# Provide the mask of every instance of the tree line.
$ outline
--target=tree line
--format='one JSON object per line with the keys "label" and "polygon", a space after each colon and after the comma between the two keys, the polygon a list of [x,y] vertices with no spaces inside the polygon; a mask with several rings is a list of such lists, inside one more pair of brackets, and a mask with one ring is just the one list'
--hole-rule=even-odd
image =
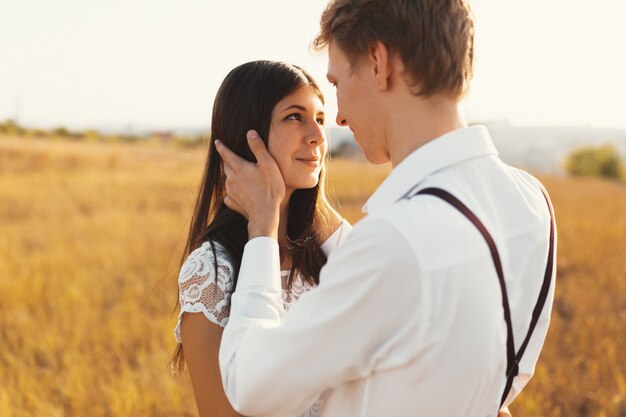
{"label": "tree line", "polygon": [[618,180],[626,180],[626,168],[623,160],[616,148],[611,145],[597,147],[590,147],[580,148],[575,150],[569,154],[565,161],[565,169],[569,175],[581,177],[597,177]]}
{"label": "tree line", "polygon": [[12,119],[8,119],[0,123],[0,135],[7,136],[42,139],[52,139],[56,138],[90,142],[121,143],[131,143],[153,141],[184,147],[194,147],[206,145],[207,141],[205,136],[184,136],[167,131],[161,132],[155,132],[145,135],[134,134],[104,133],[92,129],[86,130],[71,130],[63,126],[60,126],[52,129],[34,128],[30,128],[20,125]]}
{"label": "tree line", "polygon": [[[75,131],[62,126],[48,130],[40,128],[28,128],[20,125],[13,120],[9,119],[0,123],[0,135],[10,136],[40,138],[59,138],[94,142],[123,143],[145,142],[150,140],[182,147],[193,147],[206,146],[208,142],[208,135],[196,136],[187,136],[177,135],[170,132],[154,132],[148,135],[117,134],[106,134],[93,130]],[[566,158],[564,162],[564,168],[569,175],[580,177],[596,177],[626,181],[626,167],[622,158],[616,148],[611,145],[597,147],[587,147],[574,150]],[[360,154],[360,150],[351,143],[345,142],[339,144],[332,152],[333,157],[350,157],[355,158],[356,153]]]}

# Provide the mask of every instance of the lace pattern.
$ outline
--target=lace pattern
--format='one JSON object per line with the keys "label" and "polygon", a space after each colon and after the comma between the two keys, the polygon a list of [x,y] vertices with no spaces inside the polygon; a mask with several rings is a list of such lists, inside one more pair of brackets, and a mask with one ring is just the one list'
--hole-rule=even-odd
{"label": "lace pattern", "polygon": [[282,293],[283,305],[286,311],[288,311],[292,303],[298,300],[302,294],[309,291],[315,287],[306,281],[302,280],[300,276],[298,275],[295,276],[291,287],[288,291],[287,288],[288,280],[290,272],[289,270],[281,271],[281,279]]}
{"label": "lace pattern", "polygon": [[230,298],[233,291],[232,264],[223,248],[217,242],[215,246],[217,257],[218,273],[215,277],[214,256],[210,243],[206,241],[202,246],[191,253],[181,268],[178,280],[180,309],[178,320],[174,333],[177,341],[181,343],[180,328],[182,314],[186,312],[195,313],[203,313],[208,320],[223,327],[227,324],[230,311]]}
{"label": "lace pattern", "polygon": [[330,391],[324,391],[312,406],[302,414],[297,417],[319,417],[321,414],[322,409],[327,396],[329,392]]}
{"label": "lace pattern", "polygon": [[[209,242],[205,242],[202,246],[191,253],[183,265],[178,278],[180,311],[174,333],[177,341],[181,343],[181,321],[183,313],[203,313],[208,320],[223,327],[227,325],[230,312],[230,301],[234,286],[232,274],[232,263],[221,244],[215,243],[218,267],[218,273],[216,278],[214,264],[215,258]],[[295,277],[291,287],[288,291],[287,286],[290,270],[283,270],[281,274],[283,308],[288,311],[293,302],[297,301],[303,293],[310,291],[314,286],[303,280],[298,274]],[[298,417],[319,417],[324,403],[325,394],[324,392],[311,407]]]}

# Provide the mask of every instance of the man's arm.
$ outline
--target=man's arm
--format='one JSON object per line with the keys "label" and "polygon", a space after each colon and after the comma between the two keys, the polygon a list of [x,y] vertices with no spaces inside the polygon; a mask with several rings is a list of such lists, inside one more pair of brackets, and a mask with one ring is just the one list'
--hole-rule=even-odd
{"label": "man's arm", "polygon": [[245,248],[237,289],[233,295],[229,322],[224,332],[220,349],[220,369],[226,394],[234,408],[244,415],[267,416],[294,416],[309,407],[323,391],[370,374],[398,338],[400,329],[405,328],[407,311],[413,311],[419,292],[419,278],[405,279],[407,272],[417,271],[417,264],[409,246],[400,233],[383,220],[368,218],[356,226],[347,240],[334,251],[321,274],[319,287],[301,297],[283,317],[278,281],[278,247],[271,238],[253,239]]}

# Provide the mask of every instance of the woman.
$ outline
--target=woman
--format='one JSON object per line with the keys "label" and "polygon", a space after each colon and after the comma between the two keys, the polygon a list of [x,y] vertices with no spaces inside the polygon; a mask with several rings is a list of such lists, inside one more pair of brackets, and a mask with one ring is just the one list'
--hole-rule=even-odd
{"label": "woman", "polygon": [[[271,61],[255,61],[240,66],[231,71],[222,83],[215,100],[211,126],[211,140],[207,161],[193,215],[179,278],[179,295],[180,311],[175,333],[178,344],[172,364],[180,370],[187,363],[200,416],[237,416],[224,394],[219,370],[218,355],[221,336],[229,315],[230,297],[235,289],[244,246],[247,242],[247,220],[224,205],[224,176],[222,164],[214,142],[217,137],[235,153],[251,162],[255,159],[246,141],[246,131],[256,129],[262,138],[268,138],[266,146],[276,161],[285,182],[286,193],[280,212],[279,241],[284,306],[285,310],[304,293],[319,284],[319,274],[329,252],[347,236],[351,227],[329,204],[324,192],[324,164],[327,148],[324,126],[323,96],[317,84],[307,72],[296,66]],[[323,400],[322,396],[302,416],[318,416]]]}

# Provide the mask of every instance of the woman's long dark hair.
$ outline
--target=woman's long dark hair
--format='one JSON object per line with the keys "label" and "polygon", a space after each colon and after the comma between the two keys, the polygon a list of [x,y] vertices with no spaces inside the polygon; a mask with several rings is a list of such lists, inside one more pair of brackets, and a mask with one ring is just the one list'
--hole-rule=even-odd
{"label": "woman's long dark hair", "polygon": [[[267,146],[273,109],[278,102],[302,86],[311,86],[324,104],[323,94],[313,78],[303,68],[279,62],[267,61],[253,61],[237,67],[228,74],[220,86],[214,102],[208,155],[192,217],[187,241],[181,262],[181,266],[192,251],[208,241],[217,260],[214,242],[218,242],[227,252],[233,265],[233,277],[235,287],[245,244],[248,240],[247,220],[224,205],[224,178],[222,162],[215,147],[215,139],[219,139],[235,153],[248,161],[257,162],[247,143],[246,134],[249,129],[256,129]],[[287,227],[292,265],[288,286],[292,284],[295,275],[299,274],[306,281],[315,285],[319,284],[319,273],[327,258],[321,250],[321,231],[329,227],[331,218],[328,201],[324,192],[325,169],[323,165],[318,183],[314,188],[294,190],[290,199]],[[172,369],[182,370],[184,363],[183,345],[179,343],[172,359]],[[214,266],[217,277],[218,266],[216,261]]]}

